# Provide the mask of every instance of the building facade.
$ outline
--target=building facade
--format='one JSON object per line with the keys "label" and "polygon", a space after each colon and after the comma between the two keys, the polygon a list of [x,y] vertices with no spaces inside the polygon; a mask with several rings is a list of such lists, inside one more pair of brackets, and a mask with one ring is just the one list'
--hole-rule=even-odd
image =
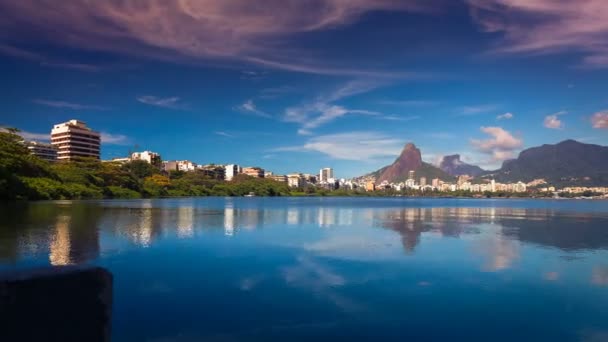
{"label": "building facade", "polygon": [[135,152],[131,154],[131,160],[141,160],[153,165],[160,166],[161,162],[161,158],[160,154],[154,152],[148,151],[145,151],[141,152]]}
{"label": "building facade", "polygon": [[239,165],[233,164],[229,164],[224,166],[225,170],[225,180],[227,181],[231,181],[234,177],[235,176],[241,173],[242,173],[242,169]]}
{"label": "building facade", "polygon": [[324,168],[320,170],[319,175],[319,182],[322,183],[327,183],[331,182],[332,181],[329,181],[334,179],[334,175],[333,170],[332,168]]}
{"label": "building facade", "polygon": [[100,146],[101,142],[99,133],[86,126],[84,122],[76,120],[71,120],[67,122],[55,125],[51,132],[51,143],[57,150],[57,160],[72,160],[76,158],[91,158],[100,159]]}
{"label": "building facade", "polygon": [[250,176],[258,178],[264,178],[265,173],[264,169],[263,169],[259,167],[246,167],[242,169],[242,173],[247,175]]}
{"label": "building facade", "polygon": [[57,148],[51,144],[33,141],[27,142],[27,147],[31,154],[36,156],[41,159],[52,162],[57,161]]}

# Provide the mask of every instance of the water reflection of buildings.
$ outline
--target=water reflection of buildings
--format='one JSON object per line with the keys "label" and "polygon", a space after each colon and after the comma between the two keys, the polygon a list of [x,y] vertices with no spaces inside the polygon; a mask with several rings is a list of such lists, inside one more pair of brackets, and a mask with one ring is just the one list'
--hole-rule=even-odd
{"label": "water reflection of buildings", "polygon": [[195,211],[193,207],[178,207],[177,210],[177,236],[180,238],[185,238],[193,236],[194,232],[193,228],[194,226],[194,217]]}
{"label": "water reflection of buildings", "polygon": [[72,214],[64,213],[57,216],[54,230],[49,238],[49,262],[53,265],[69,265],[82,263],[95,258],[99,255],[99,235],[98,228],[95,224],[96,220],[92,220],[87,225],[87,220],[77,214]]}

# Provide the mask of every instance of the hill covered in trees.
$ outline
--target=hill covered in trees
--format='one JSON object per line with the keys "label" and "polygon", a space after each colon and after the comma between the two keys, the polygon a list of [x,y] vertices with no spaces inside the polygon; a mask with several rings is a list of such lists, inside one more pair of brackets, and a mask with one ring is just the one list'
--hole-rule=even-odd
{"label": "hill covered in trees", "polygon": [[54,199],[138,198],[145,197],[186,196],[241,196],[252,192],[261,196],[278,196],[291,194],[287,184],[267,179],[262,179],[239,175],[229,182],[212,178],[199,172],[173,172],[164,174],[157,168],[143,161],[133,161],[123,164],[99,161],[94,159],[82,159],[77,161],[49,163],[30,154],[17,130],[10,129],[0,132],[0,199],[8,200],[21,199],[37,200]]}

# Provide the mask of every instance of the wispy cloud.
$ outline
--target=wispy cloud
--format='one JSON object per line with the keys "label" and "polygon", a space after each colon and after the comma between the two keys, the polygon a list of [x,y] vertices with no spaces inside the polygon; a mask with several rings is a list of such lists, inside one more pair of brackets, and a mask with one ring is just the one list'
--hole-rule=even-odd
{"label": "wispy cloud", "polygon": [[427,136],[430,137],[434,139],[451,139],[455,138],[455,135],[451,133],[445,132],[436,132],[432,133],[428,133]]}
{"label": "wispy cloud", "polygon": [[182,103],[179,97],[173,97],[163,98],[155,96],[149,95],[140,96],[135,99],[142,103],[149,105],[154,106],[171,109],[186,109],[188,106]]}
{"label": "wispy cloud", "polygon": [[236,107],[235,109],[243,113],[253,115],[264,118],[272,118],[272,115],[264,111],[258,109],[252,99],[249,99],[242,104]]}
{"label": "wispy cloud", "polygon": [[365,80],[357,79],[348,82],[328,93],[320,95],[314,100],[299,106],[295,106],[287,108],[283,117],[283,121],[301,124],[297,134],[304,135],[310,135],[314,129],[347,115],[362,115],[382,119],[397,121],[407,121],[417,119],[417,116],[405,116],[389,115],[376,111],[361,109],[348,108],[342,105],[335,104],[337,101],[357,95],[369,92],[383,86],[390,84],[385,80],[369,79]]}
{"label": "wispy cloud", "polygon": [[513,118],[515,116],[512,113],[508,112],[497,116],[497,120],[508,120]]}
{"label": "wispy cloud", "polygon": [[70,102],[58,100],[42,99],[35,99],[31,102],[41,105],[49,107],[65,109],[80,110],[107,110],[108,108],[102,106],[92,105],[81,104]]}
{"label": "wispy cloud", "polygon": [[42,66],[75,70],[89,72],[96,72],[106,68],[98,65],[94,65],[90,64],[69,62],[56,60],[28,50],[5,44],[0,44],[0,54],[35,62]]}
{"label": "wispy cloud", "polygon": [[296,146],[280,147],[272,150],[275,152],[283,152],[287,151],[306,152],[318,152],[329,156],[335,159],[361,161],[372,161],[383,158],[392,157],[399,154],[403,144],[401,140],[391,137],[379,132],[369,131],[356,131],[352,132],[324,135],[311,138],[302,146]]}
{"label": "wispy cloud", "polygon": [[481,127],[480,130],[484,133],[490,136],[490,138],[483,140],[471,139],[471,143],[474,148],[480,152],[491,156],[493,162],[503,161],[515,157],[514,152],[522,148],[523,144],[522,139],[514,137],[512,134],[500,127]]}
{"label": "wispy cloud", "polygon": [[566,1],[544,0],[525,1],[519,0],[467,0],[471,7],[471,13],[474,19],[484,31],[494,33],[503,33],[503,39],[497,43],[494,52],[501,53],[516,53],[543,54],[575,51],[583,53],[582,64],[592,67],[608,67],[608,46],[605,39],[608,34],[608,2],[601,0],[588,0]]}
{"label": "wispy cloud", "polygon": [[21,0],[17,1],[3,1],[0,6],[3,15],[0,21],[5,31],[12,33],[10,39],[14,40],[31,27],[35,27],[46,33],[41,37],[55,43],[59,42],[71,47],[138,55],[164,60],[185,61],[225,60],[230,61],[238,60],[277,69],[332,75],[403,77],[397,73],[352,69],[343,65],[335,66],[327,65],[321,60],[312,60],[298,48],[290,44],[291,40],[285,38],[298,33],[320,31],[349,25],[368,13],[376,11],[432,12],[436,9],[425,0],[342,1],[338,0],[295,1],[286,6],[283,0],[267,0],[252,7],[250,0],[223,1],[219,0],[143,1],[129,0],[85,1]]}
{"label": "wispy cloud", "polygon": [[598,129],[608,129],[608,110],[604,110],[606,111],[597,112],[592,115],[591,119],[592,127]]}
{"label": "wispy cloud", "polygon": [[484,104],[480,105],[463,106],[455,115],[458,116],[472,116],[476,115],[487,114],[491,112],[495,112],[497,110],[499,106],[495,104]]}
{"label": "wispy cloud", "polygon": [[298,89],[295,87],[287,85],[284,85],[282,86],[267,88],[262,89],[258,97],[262,99],[272,99],[280,97],[286,94],[292,93],[296,91]]}
{"label": "wispy cloud", "polygon": [[215,131],[217,132],[213,132],[217,135],[222,136],[228,138],[232,138],[235,136],[231,134],[223,131]]}
{"label": "wispy cloud", "polygon": [[37,133],[25,131],[19,131],[21,132],[16,133],[22,137],[22,138],[26,140],[41,141],[46,142],[50,141],[50,130],[49,133]]}
{"label": "wispy cloud", "polygon": [[563,129],[566,125],[557,117],[565,114],[568,112],[562,111],[546,116],[543,122],[544,127],[551,129]]}
{"label": "wispy cloud", "polygon": [[[105,144],[116,145],[126,145],[130,144],[130,140],[127,136],[120,134],[113,134],[105,132],[101,132],[101,142]],[[26,140],[43,141],[47,142],[50,141],[50,133],[38,133],[26,131],[20,131],[16,133],[22,137]]]}
{"label": "wispy cloud", "polygon": [[435,101],[421,100],[382,100],[378,101],[379,104],[395,106],[412,107],[419,107],[434,106],[439,104],[439,103]]}
{"label": "wispy cloud", "polygon": [[127,136],[119,134],[112,134],[104,132],[101,132],[101,141],[103,144],[118,145],[126,145],[130,144],[130,140]]}

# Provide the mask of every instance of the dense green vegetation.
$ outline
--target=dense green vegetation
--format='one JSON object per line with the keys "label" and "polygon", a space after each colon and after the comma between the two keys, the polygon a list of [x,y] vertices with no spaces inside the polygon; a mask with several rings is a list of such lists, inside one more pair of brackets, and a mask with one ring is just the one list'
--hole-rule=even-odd
{"label": "dense green vegetation", "polygon": [[266,179],[259,179],[240,175],[230,182],[226,182],[209,177],[201,172],[173,172],[163,175],[158,168],[142,161],[133,161],[125,164],[109,163],[86,159],[70,162],[49,163],[30,154],[16,130],[0,131],[0,199],[27,199],[31,200],[62,199],[133,198],[175,196],[242,196],[251,192],[259,196],[281,196],[291,194],[286,184]]}
{"label": "dense green vegetation", "polygon": [[85,159],[69,162],[49,163],[30,154],[16,130],[0,131],[0,199],[9,200],[19,199],[36,200],[61,199],[137,198],[192,196],[243,196],[250,193],[260,196],[398,196],[425,197],[549,197],[553,195],[535,192],[525,193],[489,192],[481,194],[468,191],[460,191],[450,192],[409,190],[397,191],[390,189],[382,189],[368,193],[363,189],[342,189],[330,190],[319,187],[311,187],[291,189],[286,184],[268,179],[255,178],[244,175],[239,175],[229,182],[216,179],[203,172],[179,172],[162,173],[159,168],[142,161],[134,161],[124,164]]}

